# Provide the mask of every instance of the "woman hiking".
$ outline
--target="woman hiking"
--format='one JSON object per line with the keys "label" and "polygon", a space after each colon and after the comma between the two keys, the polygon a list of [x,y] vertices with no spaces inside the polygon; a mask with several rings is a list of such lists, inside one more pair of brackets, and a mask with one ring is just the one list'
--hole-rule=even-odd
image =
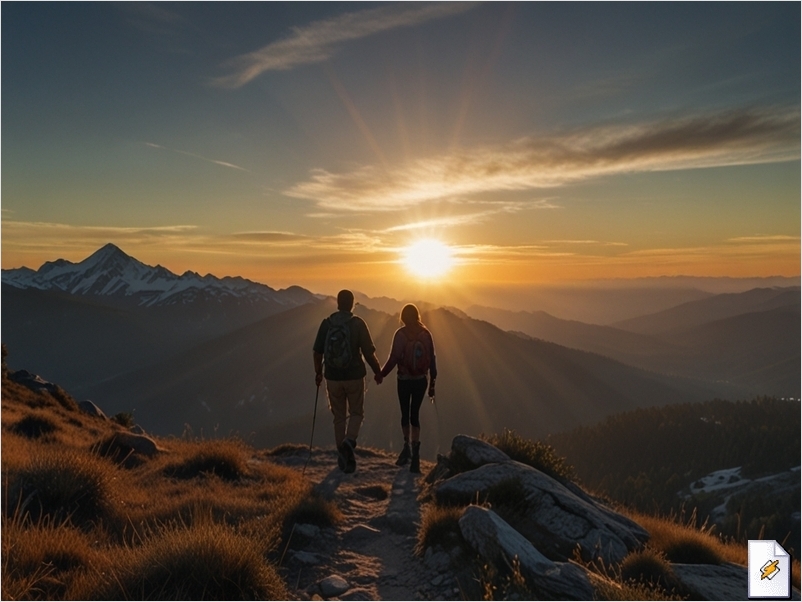
{"label": "woman hiking", "polygon": [[401,423],[404,440],[404,447],[396,462],[397,466],[403,466],[411,460],[409,472],[420,473],[420,429],[419,412],[427,387],[427,371],[430,376],[428,391],[429,397],[434,397],[437,372],[433,339],[431,333],[421,322],[418,308],[413,304],[406,304],[401,311],[401,321],[403,326],[395,332],[389,357],[380,372],[375,378],[378,384],[397,366],[397,388],[401,411]]}

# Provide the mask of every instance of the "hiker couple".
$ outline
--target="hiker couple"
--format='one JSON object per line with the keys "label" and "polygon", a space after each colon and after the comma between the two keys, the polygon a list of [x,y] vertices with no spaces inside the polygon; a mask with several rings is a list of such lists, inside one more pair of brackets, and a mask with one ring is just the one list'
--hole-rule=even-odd
{"label": "hiker couple", "polygon": [[420,473],[420,431],[419,412],[427,387],[427,371],[431,377],[427,392],[433,398],[435,393],[436,366],[433,340],[431,334],[421,322],[418,308],[412,304],[404,305],[401,314],[402,326],[395,333],[389,358],[381,368],[367,324],[359,317],[353,315],[354,297],[352,291],[344,290],[337,295],[338,311],[322,321],[314,343],[313,352],[316,385],[319,387],[324,377],[323,366],[325,362],[326,389],[330,408],[334,417],[334,431],[340,469],[351,474],[356,468],[354,451],[363,417],[366,369],[363,357],[373,370],[375,383],[379,384],[397,366],[397,388],[401,411],[401,422],[405,445],[395,464],[403,466],[410,461],[410,472]]}

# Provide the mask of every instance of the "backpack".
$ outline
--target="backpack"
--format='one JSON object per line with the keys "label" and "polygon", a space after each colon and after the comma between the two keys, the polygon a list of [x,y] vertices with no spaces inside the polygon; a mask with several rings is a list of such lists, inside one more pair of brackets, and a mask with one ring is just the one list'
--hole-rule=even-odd
{"label": "backpack", "polygon": [[329,366],[338,369],[343,369],[349,366],[352,360],[351,335],[351,330],[349,326],[350,316],[344,320],[336,318],[336,314],[328,318],[329,326],[325,342],[324,353],[325,363]]}
{"label": "backpack", "polygon": [[429,332],[423,329],[413,336],[408,333],[406,329],[402,329],[407,339],[402,357],[401,362],[410,376],[423,376],[428,372],[431,362],[429,342],[427,335]]}

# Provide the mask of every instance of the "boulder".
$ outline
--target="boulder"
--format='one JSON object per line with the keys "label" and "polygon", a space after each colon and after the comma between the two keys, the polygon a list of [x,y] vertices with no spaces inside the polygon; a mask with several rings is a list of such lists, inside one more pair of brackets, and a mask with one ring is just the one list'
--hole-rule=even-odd
{"label": "boulder", "polygon": [[493,463],[500,463],[512,461],[509,456],[494,446],[486,442],[476,438],[465,435],[457,435],[452,441],[451,456],[452,460],[458,457],[467,461],[472,468],[477,468],[486,464]]}
{"label": "boulder", "polygon": [[119,432],[114,434],[109,443],[109,448],[111,449],[149,456],[153,456],[161,451],[154,440],[144,435],[138,435],[127,432]]}
{"label": "boulder", "polygon": [[325,578],[319,583],[321,594],[324,598],[332,598],[337,597],[344,593],[350,589],[349,583],[342,577],[338,575],[332,575]]}
{"label": "boulder", "polygon": [[[690,595],[690,599],[707,600],[748,600],[748,567],[731,563],[724,563],[720,565],[700,564],[688,564],[674,563],[672,568],[675,575]],[[790,600],[800,600],[800,592],[792,587]]]}
{"label": "boulder", "polygon": [[108,420],[108,419],[104,412],[95,404],[90,400],[85,400],[78,402],[78,408],[84,413],[97,418]]}
{"label": "boulder", "polygon": [[[486,464],[474,470],[459,474],[434,486],[434,497],[440,505],[469,504],[478,500],[485,502],[493,492],[497,498],[489,500],[505,515],[507,521],[549,559],[564,561],[571,558],[578,544],[582,558],[587,561],[600,558],[607,564],[620,562],[629,551],[640,548],[649,535],[640,525],[587,497],[580,497],[554,479],[534,468],[514,461],[508,461],[501,464]],[[497,499],[504,489],[514,492],[515,499],[510,500],[510,512],[504,511],[506,499]]]}
{"label": "boulder", "polygon": [[551,561],[542,554],[525,538],[491,510],[477,506],[468,506],[459,521],[460,530],[464,538],[485,561],[500,567],[505,566],[511,567],[513,559],[518,558],[521,573],[529,586],[548,599],[585,600],[594,599],[594,590],[585,570],[574,564]]}
{"label": "boulder", "polygon": [[19,370],[9,374],[9,379],[14,382],[22,385],[36,392],[45,392],[54,393],[57,389],[56,385],[43,379],[39,376],[26,370]]}

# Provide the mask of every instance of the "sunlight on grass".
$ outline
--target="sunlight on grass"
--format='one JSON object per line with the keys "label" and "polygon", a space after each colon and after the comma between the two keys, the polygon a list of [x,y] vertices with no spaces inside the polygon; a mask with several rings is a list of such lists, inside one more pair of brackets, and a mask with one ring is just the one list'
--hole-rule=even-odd
{"label": "sunlight on grass", "polygon": [[3,379],[2,530],[2,588],[5,599],[289,599],[288,590],[276,567],[284,541],[297,521],[331,526],[342,518],[335,504],[312,494],[311,484],[291,469],[274,464],[239,440],[160,440],[158,445],[166,451],[150,456],[139,455],[134,463],[102,452],[122,427],[116,422],[88,418],[79,412],[72,398],[32,393]]}

